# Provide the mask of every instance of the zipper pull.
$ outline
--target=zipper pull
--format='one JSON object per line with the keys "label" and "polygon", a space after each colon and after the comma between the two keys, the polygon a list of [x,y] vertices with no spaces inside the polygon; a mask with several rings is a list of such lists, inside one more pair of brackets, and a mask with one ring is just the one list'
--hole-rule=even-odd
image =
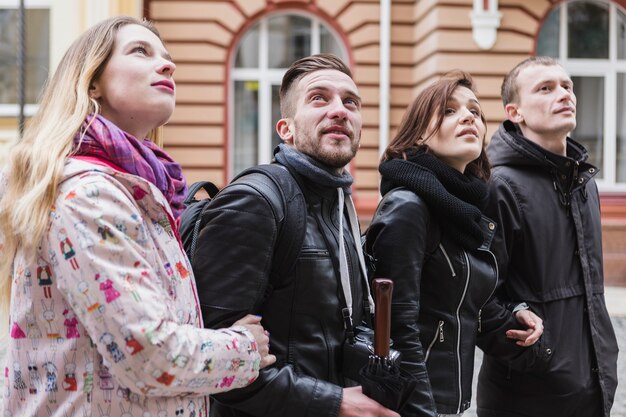
{"label": "zipper pull", "polygon": [[444,321],[439,321],[439,331],[440,335],[439,340],[440,342],[444,342],[444,333],[443,331]]}
{"label": "zipper pull", "polygon": [[482,327],[481,317],[482,309],[479,309],[478,316],[478,333],[481,333]]}

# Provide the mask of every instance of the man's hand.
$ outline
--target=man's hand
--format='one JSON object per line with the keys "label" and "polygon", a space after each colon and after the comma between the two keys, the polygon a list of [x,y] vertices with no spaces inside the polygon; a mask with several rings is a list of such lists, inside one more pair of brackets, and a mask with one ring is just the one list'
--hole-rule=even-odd
{"label": "man's hand", "polygon": [[520,310],[515,313],[515,317],[519,323],[526,327],[526,330],[508,330],[506,333],[507,337],[511,339],[516,340],[516,344],[523,347],[527,347],[532,345],[537,342],[537,341],[543,333],[543,320],[531,311],[526,309],[527,310]]}
{"label": "man's hand", "polygon": [[257,349],[261,357],[260,369],[273,364],[277,361],[275,355],[269,353],[269,333],[264,329],[260,323],[262,318],[259,316],[249,314],[234,323],[234,326],[242,326],[247,328],[253,335],[257,344]]}
{"label": "man's hand", "polygon": [[400,417],[399,414],[384,407],[364,394],[363,395],[361,386],[356,386],[358,387],[343,388],[343,398],[340,407],[338,417]]}

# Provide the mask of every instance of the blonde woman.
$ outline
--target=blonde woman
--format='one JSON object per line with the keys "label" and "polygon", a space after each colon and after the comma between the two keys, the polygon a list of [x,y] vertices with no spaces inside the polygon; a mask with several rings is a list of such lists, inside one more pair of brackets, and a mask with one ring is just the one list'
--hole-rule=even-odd
{"label": "blonde woman", "polygon": [[[12,149],[3,178],[0,206],[3,306],[10,304],[10,325],[5,377],[4,416],[120,416],[175,415],[183,403],[205,417],[208,413],[206,395],[248,385],[257,377],[259,369],[276,361],[268,352],[269,340],[257,316],[247,316],[226,330],[203,330],[193,275],[177,235],[177,222],[186,188],[179,165],[147,137],[157,138],[159,129],[170,117],[175,105],[174,65],[156,30],[148,23],[117,16],[89,29],[70,47],[44,91],[39,110],[30,123],[23,140]],[[24,374],[41,382],[25,390]]]}

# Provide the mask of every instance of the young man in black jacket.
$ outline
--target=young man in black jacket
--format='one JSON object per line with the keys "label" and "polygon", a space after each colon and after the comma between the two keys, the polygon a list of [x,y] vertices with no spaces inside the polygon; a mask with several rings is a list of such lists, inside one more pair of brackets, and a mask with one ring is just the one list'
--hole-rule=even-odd
{"label": "young man in black jacket", "polygon": [[276,276],[276,262],[288,262],[275,253],[282,233],[295,233],[282,230],[289,202],[275,203],[281,192],[271,183],[261,184],[255,173],[243,176],[221,191],[210,203],[202,216],[203,225],[192,257],[205,326],[216,328],[253,312],[261,314],[264,327],[270,332],[271,353],[278,357],[275,365],[264,369],[256,381],[244,389],[217,396],[211,410],[211,416],[300,416],[333,417],[337,416],[394,417],[398,415],[365,396],[359,387],[346,388],[342,367],[342,347],[345,337],[343,310],[350,303],[353,322],[358,324],[365,316],[368,303],[364,262],[359,252],[358,223],[350,221],[349,212],[354,209],[350,196],[352,178],[344,167],[354,158],[360,143],[362,121],[360,96],[347,66],[335,56],[323,54],[300,59],[290,67],[283,78],[280,93],[282,118],[277,123],[276,130],[284,142],[275,152],[275,161],[290,172],[306,201],[306,215],[301,221],[306,229],[295,265],[285,276]]}
{"label": "young man in black jacket", "polygon": [[543,349],[548,359],[523,372],[516,371],[507,363],[485,355],[478,381],[477,405],[479,417],[549,416],[554,417],[609,417],[617,385],[617,343],[604,300],[601,227],[598,190],[594,180],[597,168],[586,162],[587,150],[567,136],[576,126],[576,99],[571,78],[555,60],[545,57],[532,57],[520,63],[505,77],[502,87],[502,97],[507,117],[492,138],[487,152],[493,166],[488,213],[500,226],[492,247],[498,259],[501,283],[499,297],[514,304],[522,300],[544,320]]}

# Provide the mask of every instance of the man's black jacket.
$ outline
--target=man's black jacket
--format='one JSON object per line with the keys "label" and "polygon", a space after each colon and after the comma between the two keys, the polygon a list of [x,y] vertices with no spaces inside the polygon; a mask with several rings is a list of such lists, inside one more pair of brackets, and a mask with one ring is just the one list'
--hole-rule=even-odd
{"label": "man's black jacket", "polygon": [[546,368],[519,372],[511,368],[508,363],[486,355],[481,370],[477,395],[479,416],[481,408],[499,411],[509,410],[528,416],[564,416],[566,405],[584,391],[599,387],[602,403],[595,408],[603,408],[605,417],[609,416],[617,385],[617,342],[604,299],[601,227],[598,190],[593,178],[598,169],[586,162],[587,154],[585,148],[567,138],[567,157],[553,154],[524,138],[512,122],[503,122],[493,137],[488,152],[493,168],[490,190],[490,202],[486,214],[500,225],[492,246],[499,263],[501,285],[498,296],[507,301],[526,301],[544,321],[544,344],[552,355]]}
{"label": "man's black jacket", "polygon": [[[275,365],[261,370],[259,378],[248,387],[217,395],[211,409],[211,416],[312,416],[333,417],[338,414],[344,384],[341,349],[345,334],[341,311],[345,304],[340,282],[339,266],[337,189],[320,187],[300,175],[298,179],[308,207],[304,242],[292,273],[285,277],[270,277],[277,238],[283,221],[285,208],[270,203],[277,200],[250,186],[251,178],[244,176],[225,188],[212,200],[203,216],[204,225],[199,235],[193,266],[205,326],[212,328],[227,327],[247,313],[262,314],[262,324],[270,333],[271,352],[278,357]],[[345,216],[344,231],[352,290],[354,319],[357,324],[363,319],[364,305],[363,280],[355,245]],[[280,193],[276,188],[267,192]],[[254,311],[260,300],[261,308]]]}

